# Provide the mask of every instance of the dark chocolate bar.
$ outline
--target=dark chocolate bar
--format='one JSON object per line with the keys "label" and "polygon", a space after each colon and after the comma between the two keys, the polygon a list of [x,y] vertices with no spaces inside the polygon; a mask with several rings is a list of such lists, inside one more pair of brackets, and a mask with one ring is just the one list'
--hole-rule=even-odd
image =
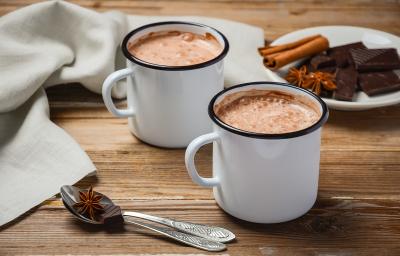
{"label": "dark chocolate bar", "polygon": [[332,97],[338,100],[342,100],[351,101],[356,90],[358,73],[352,65],[350,65],[345,68],[341,68],[337,70],[336,77],[336,83],[337,89],[335,90]]}
{"label": "dark chocolate bar", "polygon": [[312,66],[310,60],[309,61],[304,63],[303,65],[306,65],[308,72],[314,72],[318,71],[331,73],[335,73],[337,68],[336,69],[336,64],[335,66],[325,67],[317,69]]}
{"label": "dark chocolate bar", "polygon": [[400,70],[395,70],[393,71],[386,71],[376,72],[364,73],[360,73],[358,83],[362,90],[369,96],[396,91],[400,89]]}
{"label": "dark chocolate bar", "polygon": [[353,62],[357,70],[361,72],[376,71],[389,70],[396,69],[400,68],[400,61],[399,56],[396,49],[392,48],[386,48],[382,49],[350,49],[350,53]]}
{"label": "dark chocolate bar", "polygon": [[341,68],[345,67],[350,64],[351,64],[351,57],[349,53],[350,48],[351,49],[366,49],[366,46],[361,42],[356,42],[358,43],[353,43],[339,46],[331,48],[328,50],[327,54],[336,61],[336,63],[337,67]]}
{"label": "dark chocolate bar", "polygon": [[319,54],[311,58],[310,63],[312,67],[316,70],[320,70],[322,68],[331,67],[335,67],[336,65],[336,60],[331,57],[324,54]]}
{"label": "dark chocolate bar", "polygon": [[331,66],[333,67],[326,67],[318,69],[318,71],[330,73],[335,73],[337,69],[336,66]]}
{"label": "dark chocolate bar", "polygon": [[321,90],[321,92],[319,96],[325,98],[332,98],[333,96],[333,91]]}

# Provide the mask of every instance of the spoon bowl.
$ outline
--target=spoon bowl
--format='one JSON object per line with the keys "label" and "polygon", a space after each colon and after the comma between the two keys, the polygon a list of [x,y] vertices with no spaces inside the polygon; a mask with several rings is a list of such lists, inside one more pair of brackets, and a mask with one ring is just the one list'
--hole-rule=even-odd
{"label": "spoon bowl", "polygon": [[[99,218],[95,220],[91,219],[84,215],[79,212],[74,206],[74,204],[79,202],[80,201],[79,196],[79,191],[81,191],[77,188],[72,186],[65,185],[61,187],[60,192],[62,200],[64,205],[74,216],[83,221],[92,224],[104,224],[104,218]],[[99,195],[103,197],[100,201],[101,205],[103,205],[104,209],[108,209],[112,206],[116,206],[108,197],[98,192],[94,191],[93,192],[97,195]]]}

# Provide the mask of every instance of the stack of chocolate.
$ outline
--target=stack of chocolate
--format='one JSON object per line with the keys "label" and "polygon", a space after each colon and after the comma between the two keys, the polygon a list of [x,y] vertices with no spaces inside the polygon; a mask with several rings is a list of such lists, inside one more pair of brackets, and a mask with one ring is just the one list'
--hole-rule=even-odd
{"label": "stack of chocolate", "polygon": [[336,84],[337,88],[329,95],[338,100],[342,100],[351,101],[356,90],[363,90],[368,96],[372,96],[393,91],[400,90],[400,60],[396,49],[391,48],[377,49],[368,49],[362,42],[358,42],[330,48],[325,52],[317,55],[310,59],[307,65],[310,72],[318,71],[327,72],[336,74]]}

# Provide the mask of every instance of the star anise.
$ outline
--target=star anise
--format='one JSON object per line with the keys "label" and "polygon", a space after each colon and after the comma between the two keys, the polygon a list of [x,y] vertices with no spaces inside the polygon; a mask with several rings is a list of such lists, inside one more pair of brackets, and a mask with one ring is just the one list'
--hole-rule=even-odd
{"label": "star anise", "polygon": [[90,219],[95,220],[95,212],[98,211],[103,211],[104,208],[100,201],[103,197],[100,195],[96,195],[91,186],[87,192],[83,192],[79,191],[79,197],[80,201],[79,202],[74,204],[74,208],[78,208],[79,213],[84,214],[86,214]]}
{"label": "star anise", "polygon": [[315,94],[320,95],[322,88],[326,90],[331,91],[336,89],[336,85],[333,81],[334,79],[334,75],[330,73],[317,71],[316,72],[312,72],[307,75],[301,87],[308,89],[309,89],[315,93]]}
{"label": "star anise", "polygon": [[285,78],[289,83],[302,87],[303,84],[305,79],[307,76],[307,68],[304,64],[300,69],[295,68],[291,68],[288,73],[288,74]]}

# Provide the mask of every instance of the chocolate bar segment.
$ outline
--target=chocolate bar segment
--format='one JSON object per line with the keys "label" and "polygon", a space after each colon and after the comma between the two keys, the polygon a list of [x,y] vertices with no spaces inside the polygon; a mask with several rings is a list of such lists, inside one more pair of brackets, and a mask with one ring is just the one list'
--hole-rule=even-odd
{"label": "chocolate bar segment", "polygon": [[116,205],[110,204],[108,204],[104,206],[104,210],[103,211],[100,215],[99,217],[99,221],[107,225],[111,225],[112,224],[114,225],[118,223],[123,223],[124,221],[122,216],[122,212],[120,207]]}
{"label": "chocolate bar segment", "polygon": [[360,73],[358,83],[362,90],[369,96],[396,91],[400,89],[400,70],[393,71],[372,72],[368,73]]}
{"label": "chocolate bar segment", "polygon": [[357,43],[353,43],[335,47],[329,49],[327,53],[328,53],[328,57],[329,56],[335,60],[337,67],[342,68],[347,66],[352,63],[350,62],[352,61],[349,52],[350,49],[367,49],[365,45],[361,42],[355,42]]}
{"label": "chocolate bar segment", "polygon": [[336,60],[331,57],[324,54],[319,54],[310,59],[310,63],[312,67],[316,70],[320,70],[322,68],[331,67],[335,67],[336,65]]}
{"label": "chocolate bar segment", "polygon": [[396,49],[392,48],[385,48],[383,49],[350,49],[350,53],[353,62],[357,70],[361,72],[375,71],[388,70],[400,68],[400,61],[399,56]]}
{"label": "chocolate bar segment", "polygon": [[329,73],[335,73],[337,69],[336,66],[331,66],[333,67],[327,67],[321,68],[316,71],[319,71]]}
{"label": "chocolate bar segment", "polygon": [[302,64],[305,65],[306,65],[308,72],[314,72],[318,71],[330,73],[335,73],[337,68],[336,69],[336,65],[332,66],[330,66],[319,68],[314,68],[314,67],[311,63],[311,59]]}
{"label": "chocolate bar segment", "polygon": [[351,101],[356,90],[358,73],[352,65],[350,65],[345,68],[341,68],[337,70],[336,77],[336,84],[337,88],[334,92],[333,94],[333,98],[340,100]]}

